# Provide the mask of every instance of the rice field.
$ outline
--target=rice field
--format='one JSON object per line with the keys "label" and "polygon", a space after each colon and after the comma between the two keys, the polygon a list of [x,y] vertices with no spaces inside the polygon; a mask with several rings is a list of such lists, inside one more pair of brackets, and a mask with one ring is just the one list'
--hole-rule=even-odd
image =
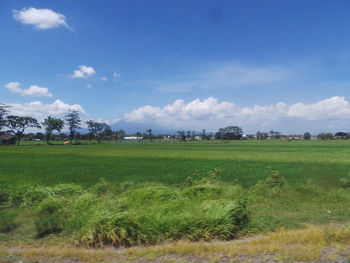
{"label": "rice field", "polygon": [[204,174],[217,167],[221,170],[220,179],[225,182],[231,182],[235,179],[242,187],[250,187],[268,176],[268,168],[279,171],[287,180],[289,184],[296,184],[308,181],[323,187],[337,187],[340,178],[346,176],[350,169],[350,141],[344,140],[334,141],[233,141],[226,143],[219,142],[175,143],[121,143],[105,142],[101,145],[91,144],[66,146],[60,145],[27,145],[19,147],[0,147],[0,182],[4,185],[13,185],[26,183],[44,185],[54,185],[60,183],[75,183],[85,186],[90,186],[96,183],[101,177],[112,183],[118,183],[127,181],[138,182],[160,182],[168,185],[181,183],[192,173]]}

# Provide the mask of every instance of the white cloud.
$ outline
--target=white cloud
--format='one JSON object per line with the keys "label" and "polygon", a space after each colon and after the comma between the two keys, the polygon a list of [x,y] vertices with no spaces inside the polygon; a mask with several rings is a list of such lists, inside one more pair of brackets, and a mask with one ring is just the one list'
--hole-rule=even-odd
{"label": "white cloud", "polygon": [[88,84],[87,85],[86,87],[90,89],[93,88],[92,85]]}
{"label": "white cloud", "polygon": [[107,81],[109,79],[105,76],[104,76],[102,77],[101,78],[102,81]]}
{"label": "white cloud", "polygon": [[69,28],[66,22],[66,18],[63,14],[57,13],[52,10],[48,9],[38,9],[31,7],[29,8],[24,8],[21,10],[13,10],[13,15],[14,19],[23,24],[33,25],[36,29],[41,30],[54,28],[62,26],[68,28]]}
{"label": "white cloud", "polygon": [[264,106],[257,105],[249,107],[240,107],[231,102],[220,102],[215,98],[210,97],[204,100],[196,99],[186,104],[183,99],[178,100],[161,108],[148,105],[137,109],[129,113],[124,114],[124,118],[127,122],[148,123],[152,123],[163,126],[190,129],[200,129],[205,128],[215,130],[226,125],[238,125],[247,128],[252,131],[260,129],[266,129],[266,127],[277,126],[277,128],[283,130],[291,129],[292,126],[284,126],[285,121],[291,125],[292,122],[298,123],[303,122],[303,127],[293,127],[300,128],[310,127],[304,123],[310,122],[321,121],[325,127],[329,124],[330,127],[340,120],[345,120],[349,125],[350,119],[350,103],[343,97],[336,96],[311,104],[298,103],[289,105],[283,102],[280,102],[274,105]]}
{"label": "white cloud", "polygon": [[18,94],[22,96],[28,96],[47,97],[52,97],[52,94],[48,92],[48,89],[46,88],[40,87],[36,85],[31,85],[28,89],[24,89],[20,88],[20,83],[18,82],[11,82],[5,85],[5,87],[11,92],[15,94]]}
{"label": "white cloud", "polygon": [[74,70],[74,74],[70,76],[73,78],[88,78],[92,76],[96,73],[93,67],[82,65],[76,70]]}
{"label": "white cloud", "polygon": [[61,115],[65,114],[69,110],[76,110],[82,114],[86,114],[84,110],[79,104],[74,104],[72,105],[65,103],[58,99],[53,102],[54,103],[49,104],[45,104],[39,101],[36,101],[28,103],[20,104],[16,103],[12,104],[8,104],[10,107],[11,114],[22,116],[31,116],[41,120],[49,115]]}
{"label": "white cloud", "polygon": [[116,81],[119,77],[120,79],[121,75],[115,72],[113,74],[113,80]]}

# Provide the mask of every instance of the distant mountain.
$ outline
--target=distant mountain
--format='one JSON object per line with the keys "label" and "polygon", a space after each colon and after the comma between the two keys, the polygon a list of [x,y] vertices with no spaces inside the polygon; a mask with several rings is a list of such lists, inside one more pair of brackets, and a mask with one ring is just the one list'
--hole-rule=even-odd
{"label": "distant mountain", "polygon": [[164,127],[159,125],[153,124],[143,123],[139,123],[127,122],[123,120],[120,121],[111,125],[112,130],[118,130],[123,129],[126,133],[127,134],[133,134],[137,132],[144,133],[146,133],[147,128],[148,129],[152,129],[152,133],[155,134],[169,134],[173,135],[177,134],[178,129],[170,127]]}

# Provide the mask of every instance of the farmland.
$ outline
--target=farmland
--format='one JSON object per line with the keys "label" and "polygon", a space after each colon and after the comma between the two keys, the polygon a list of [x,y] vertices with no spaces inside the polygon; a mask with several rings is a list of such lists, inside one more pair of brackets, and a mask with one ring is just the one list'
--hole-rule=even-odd
{"label": "farmland", "polygon": [[45,185],[53,185],[59,183],[76,183],[86,186],[90,186],[97,182],[101,177],[112,183],[119,183],[124,181],[141,182],[160,182],[168,185],[182,183],[187,177],[196,171],[203,174],[217,167],[222,171],[220,175],[221,180],[228,182],[237,179],[239,184],[245,187],[250,187],[266,177],[268,167],[279,171],[291,185],[310,181],[314,184],[328,188],[337,186],[340,178],[346,176],[350,169],[350,141],[338,140],[340,141],[236,141],[228,143],[208,143],[204,142],[192,143],[121,143],[117,144],[109,142],[100,145],[92,144],[69,146],[56,145],[49,146],[43,145],[25,145],[21,147],[0,147],[0,181],[6,185],[27,183]]}
{"label": "farmland", "polygon": [[[195,245],[186,241],[230,240],[249,235],[263,234],[282,229],[281,235],[291,235],[287,232],[305,228],[320,234],[324,240],[319,243],[327,244],[329,231],[343,231],[337,235],[343,236],[342,242],[349,243],[350,201],[349,189],[341,185],[341,180],[348,177],[350,170],[350,140],[320,141],[254,141],[151,142],[104,142],[100,145],[85,143],[78,145],[47,145],[40,143],[26,142],[21,147],[9,146],[0,147],[0,179],[2,195],[2,207],[0,211],[4,216],[0,223],[4,225],[0,234],[0,241],[4,247],[20,244],[39,244],[43,241],[55,246],[75,243],[82,247],[160,245],[165,242],[179,240],[187,245],[173,247],[174,251],[196,246],[208,251],[202,243]],[[322,259],[322,254],[307,255],[313,260]],[[348,251],[343,249],[343,254],[334,252],[338,259]],[[275,247],[275,252],[284,249]],[[221,250],[220,245],[216,244],[216,249]],[[336,237],[332,242],[340,241]]]}

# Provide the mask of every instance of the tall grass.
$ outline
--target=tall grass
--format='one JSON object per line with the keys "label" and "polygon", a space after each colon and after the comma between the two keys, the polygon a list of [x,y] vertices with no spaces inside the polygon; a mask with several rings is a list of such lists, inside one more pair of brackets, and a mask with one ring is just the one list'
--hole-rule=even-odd
{"label": "tall grass", "polygon": [[69,234],[79,243],[91,246],[100,246],[108,244],[116,246],[126,246],[146,244],[156,244],[166,240],[186,239],[191,240],[230,239],[234,238],[247,222],[247,214],[242,189],[238,186],[228,186],[218,183],[197,184],[181,188],[172,187],[159,184],[142,184],[127,188],[123,185],[110,187],[105,181],[101,181],[91,188],[83,190],[80,186],[72,184],[61,184],[53,187],[31,186],[24,186],[8,191],[8,201],[3,205],[9,207],[21,206],[35,211],[36,217],[35,225],[38,237],[61,232]]}
{"label": "tall grass", "polygon": [[94,247],[107,245],[120,246],[128,246],[158,244],[164,241],[187,240],[193,241],[219,239],[229,240],[245,233],[253,233],[285,227],[290,228],[299,227],[306,223],[326,223],[348,221],[350,217],[350,191],[345,188],[331,188],[326,192],[318,186],[308,183],[295,186],[290,186],[278,171],[270,170],[268,177],[249,189],[243,188],[235,183],[228,184],[217,180],[220,170],[216,169],[208,172],[207,176],[191,175],[182,185],[173,186],[151,183],[123,183],[115,186],[102,179],[92,187],[86,188],[73,184],[61,184],[51,187],[22,185],[11,189],[3,190],[8,198],[0,205],[4,208],[11,209],[20,208],[34,213],[36,236],[40,238],[52,234],[60,234],[70,238],[76,243]]}

